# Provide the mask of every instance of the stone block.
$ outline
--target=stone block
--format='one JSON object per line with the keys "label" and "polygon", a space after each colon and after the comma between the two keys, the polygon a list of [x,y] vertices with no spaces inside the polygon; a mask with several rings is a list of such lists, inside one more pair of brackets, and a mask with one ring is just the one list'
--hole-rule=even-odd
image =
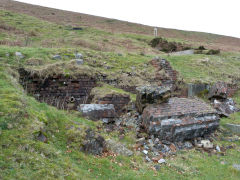
{"label": "stone block", "polygon": [[219,117],[216,111],[211,106],[207,104],[203,101],[198,99],[182,98],[171,98],[168,102],[160,104],[156,104],[150,105],[145,108],[143,112],[142,119],[142,124],[145,128],[148,133],[157,137],[162,140],[173,141],[181,141],[190,139],[208,134],[216,130],[219,125]]}
{"label": "stone block", "polygon": [[169,87],[159,86],[140,86],[142,87],[138,87],[137,90],[136,106],[139,112],[142,113],[143,109],[149,104],[160,103],[165,102],[169,99],[171,95],[171,91]]}
{"label": "stone block", "polygon": [[113,104],[80,104],[82,105],[78,106],[78,111],[82,113],[83,116],[88,117],[92,120],[97,121],[95,120],[100,120],[104,119],[113,120],[116,116],[116,114],[115,109]]}

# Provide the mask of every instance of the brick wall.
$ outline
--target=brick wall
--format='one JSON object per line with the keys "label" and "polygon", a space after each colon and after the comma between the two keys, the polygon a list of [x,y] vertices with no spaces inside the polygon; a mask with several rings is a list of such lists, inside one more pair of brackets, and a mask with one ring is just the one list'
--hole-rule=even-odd
{"label": "brick wall", "polygon": [[36,75],[32,75],[23,69],[19,69],[20,78],[20,82],[23,86],[26,91],[31,94],[37,99],[42,102],[46,102],[48,104],[55,106],[60,109],[76,109],[79,104],[86,103],[88,102],[88,97],[92,88],[96,87],[96,82],[95,78],[89,77],[86,75],[79,75],[75,78],[71,77],[65,77],[62,75],[57,75],[49,77],[45,79],[41,78]]}
{"label": "brick wall", "polygon": [[125,108],[128,104],[130,101],[130,96],[125,94],[109,94],[105,96],[96,100],[96,103],[101,104],[113,104],[117,114],[119,115],[126,112],[126,108]]}

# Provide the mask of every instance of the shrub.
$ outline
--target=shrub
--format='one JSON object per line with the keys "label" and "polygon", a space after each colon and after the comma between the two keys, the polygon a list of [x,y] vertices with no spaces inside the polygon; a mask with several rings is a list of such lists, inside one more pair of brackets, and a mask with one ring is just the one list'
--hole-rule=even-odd
{"label": "shrub", "polygon": [[207,55],[213,55],[220,54],[220,49],[217,50],[211,49],[207,52]]}

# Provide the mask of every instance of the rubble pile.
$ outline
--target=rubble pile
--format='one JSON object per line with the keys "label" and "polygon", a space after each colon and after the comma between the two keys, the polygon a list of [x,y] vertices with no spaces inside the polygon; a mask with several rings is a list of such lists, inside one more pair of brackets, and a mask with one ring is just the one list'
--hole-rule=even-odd
{"label": "rubble pile", "polygon": [[239,111],[239,108],[237,108],[235,103],[232,98],[229,98],[229,91],[230,91],[227,84],[223,82],[217,82],[217,83],[213,85],[210,89],[208,97],[211,101],[213,106],[217,111],[220,116],[223,117],[227,117],[231,114]]}

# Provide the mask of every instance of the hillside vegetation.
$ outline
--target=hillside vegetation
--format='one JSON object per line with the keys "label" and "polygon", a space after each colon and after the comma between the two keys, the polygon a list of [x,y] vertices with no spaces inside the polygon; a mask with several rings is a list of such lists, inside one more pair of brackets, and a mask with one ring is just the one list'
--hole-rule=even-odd
{"label": "hillside vegetation", "polygon": [[[59,73],[68,76],[73,76],[80,72],[85,72],[92,76],[105,75],[110,79],[117,79],[124,85],[136,85],[147,84],[154,76],[155,70],[148,62],[157,55],[167,59],[175,70],[179,71],[179,80],[188,83],[207,83],[211,84],[218,81],[232,82],[239,83],[240,75],[240,40],[235,38],[196,32],[190,32],[160,28],[160,35],[171,41],[177,41],[187,43],[196,47],[203,45],[209,48],[223,49],[219,55],[208,55],[200,54],[177,56],[164,53],[152,48],[148,43],[153,39],[152,32],[152,27],[82,14],[35,6],[8,0],[1,0],[0,7],[0,179],[44,179],[93,179],[239,179],[240,172],[233,168],[231,164],[239,164],[240,154],[240,142],[238,136],[230,133],[223,127],[226,122],[235,122],[240,123],[239,112],[228,118],[222,119],[220,129],[217,133],[213,143],[229,148],[223,153],[209,154],[205,152],[200,152],[194,149],[179,151],[174,155],[166,158],[167,163],[161,167],[158,172],[154,167],[155,163],[147,163],[141,153],[135,150],[136,133],[130,128],[126,128],[126,134],[124,138],[120,138],[120,134],[117,130],[110,133],[105,131],[101,122],[94,122],[82,117],[80,113],[73,111],[64,111],[40,102],[25,92],[19,83],[18,68],[23,67],[31,73],[36,73],[44,78],[50,75]],[[110,153],[106,153],[101,156],[94,156],[80,151],[82,139],[89,128],[98,132],[106,139],[113,139],[124,144],[135,153],[132,157],[127,157]],[[104,85],[97,89],[98,93],[116,92],[123,94],[123,90],[108,85]],[[73,66],[74,52],[82,52],[84,59],[84,65],[80,67]],[[37,140],[39,133],[43,133],[48,139],[46,143]],[[20,59],[14,53],[21,52],[25,58]],[[57,54],[64,57],[60,60],[52,59]],[[136,95],[129,93],[131,100],[135,101]],[[239,102],[239,92],[233,98]],[[73,30],[72,27],[82,27],[82,30]]]}

